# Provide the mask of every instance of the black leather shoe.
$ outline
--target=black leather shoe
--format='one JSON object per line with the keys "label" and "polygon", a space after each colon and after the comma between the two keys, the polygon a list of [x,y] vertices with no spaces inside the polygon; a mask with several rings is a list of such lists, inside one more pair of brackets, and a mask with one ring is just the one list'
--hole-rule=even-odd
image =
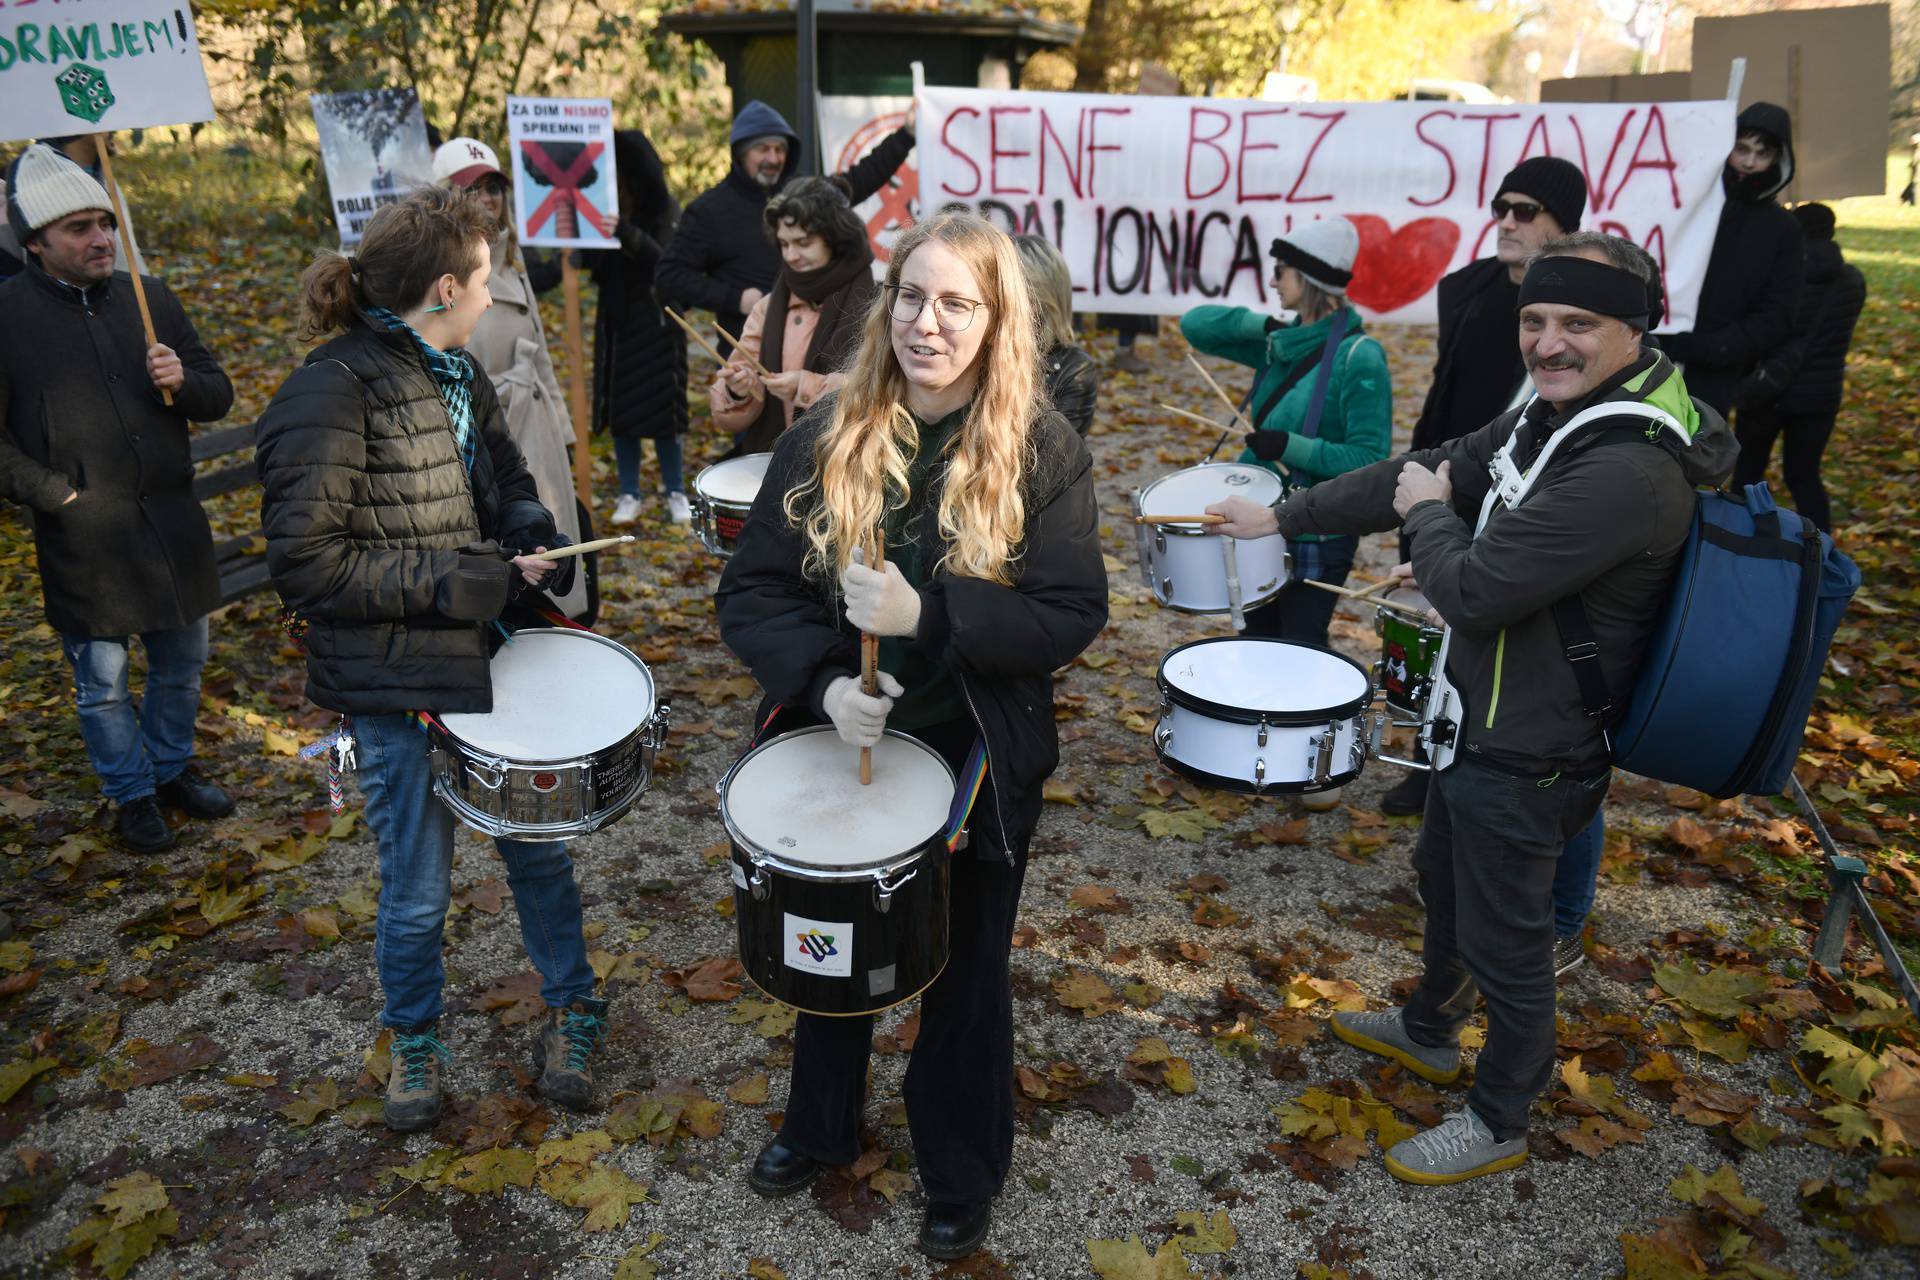
{"label": "black leather shoe", "polygon": [[978,1203],[957,1203],[929,1202],[919,1237],[919,1249],[935,1260],[949,1261],[964,1258],[978,1250],[984,1242],[990,1226],[992,1206],[990,1201]]}
{"label": "black leather shoe", "polygon": [[817,1177],[823,1167],[821,1163],[785,1145],[776,1136],[759,1154],[749,1174],[749,1185],[754,1192],[766,1198],[779,1198],[794,1194],[808,1187]]}
{"label": "black leather shoe", "polygon": [[234,801],[220,786],[208,780],[194,767],[190,766],[180,774],[157,787],[156,794],[160,802],[177,807],[195,819],[212,819],[226,816],[234,810]]}
{"label": "black leather shoe", "polygon": [[1410,771],[1401,781],[1384,793],[1380,804],[1381,812],[1393,816],[1418,816],[1424,812],[1430,773],[1424,770]]}
{"label": "black leather shoe", "polygon": [[175,839],[154,796],[148,795],[124,802],[118,807],[117,830],[121,841],[137,852],[144,854],[161,852],[173,846]]}

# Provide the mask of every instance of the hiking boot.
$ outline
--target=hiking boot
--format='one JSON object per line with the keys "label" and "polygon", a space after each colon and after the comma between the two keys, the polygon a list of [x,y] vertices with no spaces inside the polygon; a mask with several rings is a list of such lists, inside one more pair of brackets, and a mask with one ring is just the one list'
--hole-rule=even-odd
{"label": "hiking boot", "polygon": [[1471,1108],[1463,1108],[1434,1127],[1394,1145],[1386,1154],[1384,1164],[1392,1175],[1403,1181],[1424,1185],[1446,1185],[1518,1167],[1527,1160],[1528,1150],[1525,1135],[1502,1142],[1497,1139]]}
{"label": "hiking boot", "polygon": [[589,1058],[606,1036],[608,1001],[583,995],[564,1008],[550,1010],[548,1018],[537,1033],[533,1047],[533,1065],[540,1074],[537,1089],[541,1096],[570,1110],[581,1111],[591,1109],[593,1081]]}
{"label": "hiking boot", "polygon": [[437,1037],[437,1024],[425,1024],[410,1031],[395,1027],[391,1048],[391,1066],[384,1104],[384,1122],[389,1129],[399,1132],[411,1132],[431,1127],[441,1115],[444,1102],[442,1068],[451,1064],[451,1053]]}
{"label": "hiking boot", "polygon": [[155,796],[161,803],[176,806],[195,819],[215,819],[226,816],[234,810],[235,802],[223,788],[207,779],[196,767],[190,765],[173,779],[158,785]]}
{"label": "hiking boot", "polygon": [[1460,1076],[1460,1052],[1458,1047],[1429,1047],[1415,1042],[1405,1031],[1402,1008],[1393,1008],[1376,1012],[1335,1012],[1331,1018],[1331,1028],[1338,1038],[1353,1046],[1391,1059],[1424,1080],[1443,1085],[1452,1083]]}
{"label": "hiking boot", "polygon": [[1583,941],[1579,935],[1555,939],[1553,947],[1553,960],[1555,977],[1562,977],[1583,964],[1585,960]]}
{"label": "hiking boot", "polygon": [[1135,375],[1144,374],[1149,369],[1147,363],[1130,348],[1123,348],[1112,358],[1111,367],[1119,371]]}
{"label": "hiking boot", "polygon": [[118,807],[116,826],[120,840],[138,853],[153,854],[171,848],[176,841],[153,794],[122,802]]}
{"label": "hiking boot", "polygon": [[1380,804],[1381,812],[1391,816],[1419,816],[1424,812],[1430,773],[1424,770],[1409,771],[1403,779],[1383,794]]}

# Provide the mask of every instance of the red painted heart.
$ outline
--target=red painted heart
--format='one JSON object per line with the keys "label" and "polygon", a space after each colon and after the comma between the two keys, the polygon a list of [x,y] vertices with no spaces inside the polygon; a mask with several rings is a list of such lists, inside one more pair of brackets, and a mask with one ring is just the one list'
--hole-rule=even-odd
{"label": "red painted heart", "polygon": [[1360,243],[1348,295],[1354,303],[1379,313],[1391,313],[1424,297],[1445,273],[1460,239],[1460,229],[1453,221],[1439,217],[1419,218],[1393,231],[1382,217],[1368,214],[1348,214],[1358,231]]}

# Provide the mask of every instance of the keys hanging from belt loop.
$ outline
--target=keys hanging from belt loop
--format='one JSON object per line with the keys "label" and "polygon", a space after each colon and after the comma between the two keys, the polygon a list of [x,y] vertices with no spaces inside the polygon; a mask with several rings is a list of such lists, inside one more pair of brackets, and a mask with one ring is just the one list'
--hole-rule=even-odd
{"label": "keys hanging from belt loop", "polygon": [[356,767],[355,743],[351,730],[350,720],[343,715],[334,739],[334,746],[328,757],[328,795],[330,810],[337,814],[345,809],[344,774]]}

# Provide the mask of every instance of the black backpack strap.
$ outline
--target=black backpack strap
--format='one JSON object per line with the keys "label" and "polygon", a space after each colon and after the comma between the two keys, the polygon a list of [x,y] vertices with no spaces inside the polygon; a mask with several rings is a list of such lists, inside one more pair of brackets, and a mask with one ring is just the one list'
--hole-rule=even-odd
{"label": "black backpack strap", "polygon": [[1260,429],[1260,424],[1284,396],[1319,364],[1323,352],[1317,350],[1313,355],[1302,361],[1289,371],[1268,394],[1249,420],[1255,430]]}
{"label": "black backpack strap", "polygon": [[1568,662],[1575,678],[1586,714],[1597,721],[1610,754],[1612,749],[1609,725],[1614,709],[1614,703],[1601,666],[1599,649],[1588,614],[1578,592],[1553,602],[1551,612]]}

